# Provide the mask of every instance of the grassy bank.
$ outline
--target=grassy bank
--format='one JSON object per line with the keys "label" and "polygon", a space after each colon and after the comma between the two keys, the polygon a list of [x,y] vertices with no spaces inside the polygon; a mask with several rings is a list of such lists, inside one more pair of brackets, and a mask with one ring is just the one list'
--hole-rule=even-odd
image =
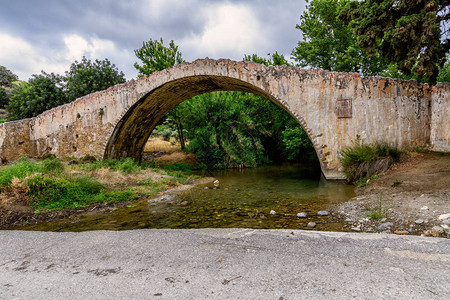
{"label": "grassy bank", "polygon": [[192,173],[192,169],[188,166],[180,164],[158,167],[152,162],[139,164],[131,159],[97,161],[91,158],[67,161],[64,162],[53,157],[38,161],[31,160],[23,156],[12,164],[0,166],[0,205],[5,207],[17,204],[33,208],[36,213],[65,209],[78,209],[94,203],[107,203],[132,201],[142,197],[151,196],[166,188],[188,183],[195,177]]}

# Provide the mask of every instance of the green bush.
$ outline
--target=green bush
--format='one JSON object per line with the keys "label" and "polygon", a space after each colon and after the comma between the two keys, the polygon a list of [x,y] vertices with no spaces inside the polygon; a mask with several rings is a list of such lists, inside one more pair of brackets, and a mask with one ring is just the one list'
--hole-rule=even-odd
{"label": "green bush", "polygon": [[100,183],[88,176],[78,176],[70,178],[54,178],[41,175],[37,175],[28,179],[27,183],[29,190],[27,194],[31,199],[30,206],[38,208],[44,208],[49,210],[53,210],[67,208],[78,208],[95,202],[95,196],[101,193],[104,188]]}
{"label": "green bush", "polygon": [[11,180],[15,177],[21,179],[25,177],[34,173],[40,172],[43,170],[42,165],[32,161],[31,162],[27,156],[23,156],[16,160],[13,164],[4,166],[1,168],[0,177],[0,188],[7,186],[11,184]]}
{"label": "green bush", "polygon": [[348,180],[352,182],[360,180],[362,178],[369,178],[374,175],[378,174],[387,170],[392,163],[400,158],[401,152],[395,148],[385,144],[379,144],[367,145],[359,143],[354,146],[344,149],[341,153],[341,163]]}

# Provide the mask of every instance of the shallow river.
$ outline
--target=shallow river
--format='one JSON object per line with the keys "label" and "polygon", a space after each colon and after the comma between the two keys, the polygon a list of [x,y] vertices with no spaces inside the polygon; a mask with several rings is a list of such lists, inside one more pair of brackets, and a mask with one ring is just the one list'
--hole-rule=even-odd
{"label": "shallow river", "polygon": [[[147,228],[224,228],[224,227],[309,229],[307,225],[309,221],[317,224],[315,230],[345,231],[343,222],[332,215],[320,217],[316,215],[319,210],[329,210],[336,204],[346,201],[355,195],[352,186],[339,182],[328,182],[321,178],[319,170],[309,167],[290,165],[272,165],[252,169],[232,170],[217,172],[211,175],[219,180],[218,187],[211,183],[197,186],[189,190],[177,193],[176,197],[170,201],[154,203],[146,199],[108,213],[84,216],[63,221],[31,226],[27,229],[36,230],[60,231],[111,230],[123,230]],[[296,216],[300,212],[307,212],[308,218],[302,218]]]}

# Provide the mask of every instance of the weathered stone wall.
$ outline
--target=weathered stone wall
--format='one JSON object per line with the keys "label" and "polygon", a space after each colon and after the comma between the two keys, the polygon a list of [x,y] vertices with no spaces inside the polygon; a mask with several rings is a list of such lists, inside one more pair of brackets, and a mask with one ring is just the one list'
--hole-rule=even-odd
{"label": "weathered stone wall", "polygon": [[437,86],[433,87],[432,99],[431,108],[432,111],[431,116],[431,135],[430,139],[431,145],[431,149],[435,151],[443,151],[450,152],[450,83],[439,83]]}
{"label": "weathered stone wall", "polygon": [[[402,148],[425,147],[431,144],[434,148],[448,149],[448,89],[441,86],[431,89],[414,81],[405,81],[374,77],[362,78],[356,73],[338,73],[319,70],[306,70],[284,66],[268,67],[254,63],[204,59],[181,65],[83,97],[72,103],[49,110],[29,121],[29,127],[22,125],[16,128],[8,123],[0,125],[0,158],[9,160],[14,159],[22,152],[38,157],[50,153],[63,157],[81,157],[87,155],[116,158],[129,156],[140,159],[145,142],[159,119],[181,102],[195,95],[218,90],[230,90],[251,92],[264,97],[286,109],[304,127],[315,147],[325,176],[329,179],[344,178],[339,160],[340,151],[359,139],[366,143],[381,142]],[[347,118],[340,118],[341,113],[339,107],[342,103],[351,104]],[[29,140],[22,143],[19,152],[16,146],[20,139],[16,136],[26,136],[29,129]],[[12,130],[15,135],[10,139]]]}
{"label": "weathered stone wall", "polygon": [[0,124],[0,161],[3,162],[14,160],[18,158],[23,154],[31,154],[30,126],[31,119],[24,119],[17,121],[4,123]]}

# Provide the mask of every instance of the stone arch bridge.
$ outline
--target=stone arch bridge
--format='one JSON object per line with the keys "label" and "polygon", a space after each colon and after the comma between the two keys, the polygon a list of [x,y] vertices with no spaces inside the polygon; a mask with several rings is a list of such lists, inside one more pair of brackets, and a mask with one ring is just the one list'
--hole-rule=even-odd
{"label": "stone arch bridge", "polygon": [[34,118],[0,124],[0,160],[5,161],[14,160],[24,153],[34,158],[53,153],[58,157],[80,157],[92,155],[98,158],[113,158],[130,157],[139,160],[148,137],[159,120],[179,103],[198,94],[215,91],[241,91],[253,93],[271,101],[288,111],[303,127],[314,145],[324,176],[328,179],[344,179],[339,159],[341,150],[353,144],[357,138],[366,143],[380,142],[401,148],[426,147],[441,151],[450,151],[450,117],[449,100],[450,84],[441,84],[431,87],[416,82],[376,77],[362,77],[356,73],[339,73],[320,70],[308,70],[284,66],[267,67],[250,62],[238,62],[227,60],[200,59],[193,62],[180,65],[85,96],[73,102],[49,110]]}

